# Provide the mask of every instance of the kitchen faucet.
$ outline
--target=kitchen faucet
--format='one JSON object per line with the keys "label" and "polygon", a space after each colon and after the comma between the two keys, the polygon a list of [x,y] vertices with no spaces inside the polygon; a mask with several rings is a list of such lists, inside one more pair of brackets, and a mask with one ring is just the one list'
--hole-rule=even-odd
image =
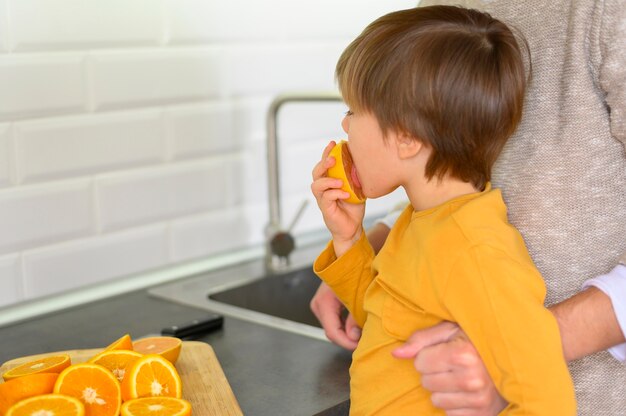
{"label": "kitchen faucet", "polygon": [[265,231],[266,235],[266,268],[268,272],[275,272],[286,268],[289,264],[289,255],[295,247],[295,241],[292,235],[291,230],[299,218],[306,204],[302,205],[288,228],[283,228],[281,220],[279,170],[279,160],[277,125],[278,112],[283,105],[289,103],[324,102],[342,102],[342,96],[335,92],[315,92],[303,93],[293,92],[279,95],[271,102],[267,116],[267,146],[268,180],[269,222]]}

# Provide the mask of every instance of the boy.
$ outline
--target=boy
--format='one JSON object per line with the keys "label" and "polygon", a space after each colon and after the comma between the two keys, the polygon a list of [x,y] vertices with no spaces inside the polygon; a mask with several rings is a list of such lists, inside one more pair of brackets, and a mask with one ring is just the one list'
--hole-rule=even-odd
{"label": "boy", "polygon": [[563,355],[556,321],[543,305],[546,288],[526,249],[521,235],[507,222],[506,209],[499,190],[492,189],[489,182],[493,163],[521,119],[526,79],[522,55],[515,37],[506,25],[481,12],[448,6],[433,6],[395,12],[379,18],[348,46],[338,61],[336,73],[341,94],[350,109],[343,121],[355,170],[350,173],[366,198],[382,197],[402,185],[411,203],[398,219],[379,254],[375,256],[361,228],[365,206],[345,203],[348,194],[341,190],[342,182],[325,174],[336,161],[328,156],[332,142],[314,169],[312,189],[333,239],[315,262],[314,270],[336,293],[364,330],[351,365],[351,414],[429,415],[443,414],[433,406],[410,361],[397,360],[391,355],[414,331],[444,321],[456,321],[470,337],[503,397],[510,403],[505,414],[544,415],[575,415],[576,409],[573,387]]}

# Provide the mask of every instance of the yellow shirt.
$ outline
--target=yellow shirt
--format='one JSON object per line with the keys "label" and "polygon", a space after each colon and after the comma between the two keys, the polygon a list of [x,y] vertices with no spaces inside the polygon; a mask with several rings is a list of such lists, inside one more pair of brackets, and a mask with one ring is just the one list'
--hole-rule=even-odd
{"label": "yellow shirt", "polygon": [[459,197],[434,208],[415,213],[410,206],[402,213],[377,257],[364,235],[348,252],[336,259],[331,242],[314,263],[314,270],[336,293],[364,329],[351,366],[351,415],[387,414],[392,415],[444,415],[431,405],[429,392],[420,386],[420,376],[414,369],[412,360],[399,360],[391,356],[391,351],[402,344],[415,330],[429,327],[444,320],[457,322],[467,334],[478,351],[500,393],[510,403],[503,415],[576,415],[576,407],[573,385],[563,356],[559,331],[554,316],[543,306],[546,290],[541,276],[533,264],[520,233],[507,221],[506,210],[500,191],[488,188],[483,192]]}

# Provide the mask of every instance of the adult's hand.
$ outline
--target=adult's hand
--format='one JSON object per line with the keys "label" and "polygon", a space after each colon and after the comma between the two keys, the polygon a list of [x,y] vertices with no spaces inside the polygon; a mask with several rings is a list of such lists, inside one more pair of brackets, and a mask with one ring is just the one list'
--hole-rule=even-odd
{"label": "adult's hand", "polygon": [[355,349],[362,332],[350,314],[345,321],[341,317],[344,307],[330,287],[323,282],[316,292],[310,303],[310,307],[313,312],[324,328],[327,338],[336,344],[351,351]]}
{"label": "adult's hand", "polygon": [[432,393],[431,398],[433,405],[445,411],[448,416],[494,416],[499,414],[507,405],[506,401],[499,395],[478,353],[465,334],[458,325],[450,322],[443,322],[428,329],[417,331],[409,338],[405,344],[392,352],[393,356],[400,359],[413,359],[415,368],[421,375],[421,384]]}
{"label": "adult's hand", "polygon": [[[361,330],[354,320],[351,314],[343,321],[342,316],[344,306],[334,293],[331,288],[324,283],[322,283],[316,292],[310,303],[310,307],[314,314],[320,322],[328,339],[332,342],[346,349],[353,351],[356,347],[361,335]],[[377,253],[383,245],[390,230],[390,228],[383,223],[377,223],[367,231],[366,235],[375,253]]]}

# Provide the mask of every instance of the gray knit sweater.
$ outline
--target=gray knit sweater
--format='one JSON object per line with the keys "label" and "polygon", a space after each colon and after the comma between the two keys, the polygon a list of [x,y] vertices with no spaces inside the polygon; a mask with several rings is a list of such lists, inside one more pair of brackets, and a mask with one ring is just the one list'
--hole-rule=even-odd
{"label": "gray knit sweater", "polygon": [[[578,292],[585,280],[607,272],[613,268],[621,257],[626,260],[626,82],[626,0],[438,0],[424,0],[419,5],[442,4],[462,5],[486,11],[495,17],[518,28],[528,40],[532,54],[533,72],[521,125],[504,150],[495,167],[493,185],[501,188],[509,209],[509,219],[521,232],[537,266],[544,276],[548,290],[547,304],[558,302]],[[609,416],[626,415],[626,366],[603,352],[571,363],[570,367],[575,383],[580,415]]]}

